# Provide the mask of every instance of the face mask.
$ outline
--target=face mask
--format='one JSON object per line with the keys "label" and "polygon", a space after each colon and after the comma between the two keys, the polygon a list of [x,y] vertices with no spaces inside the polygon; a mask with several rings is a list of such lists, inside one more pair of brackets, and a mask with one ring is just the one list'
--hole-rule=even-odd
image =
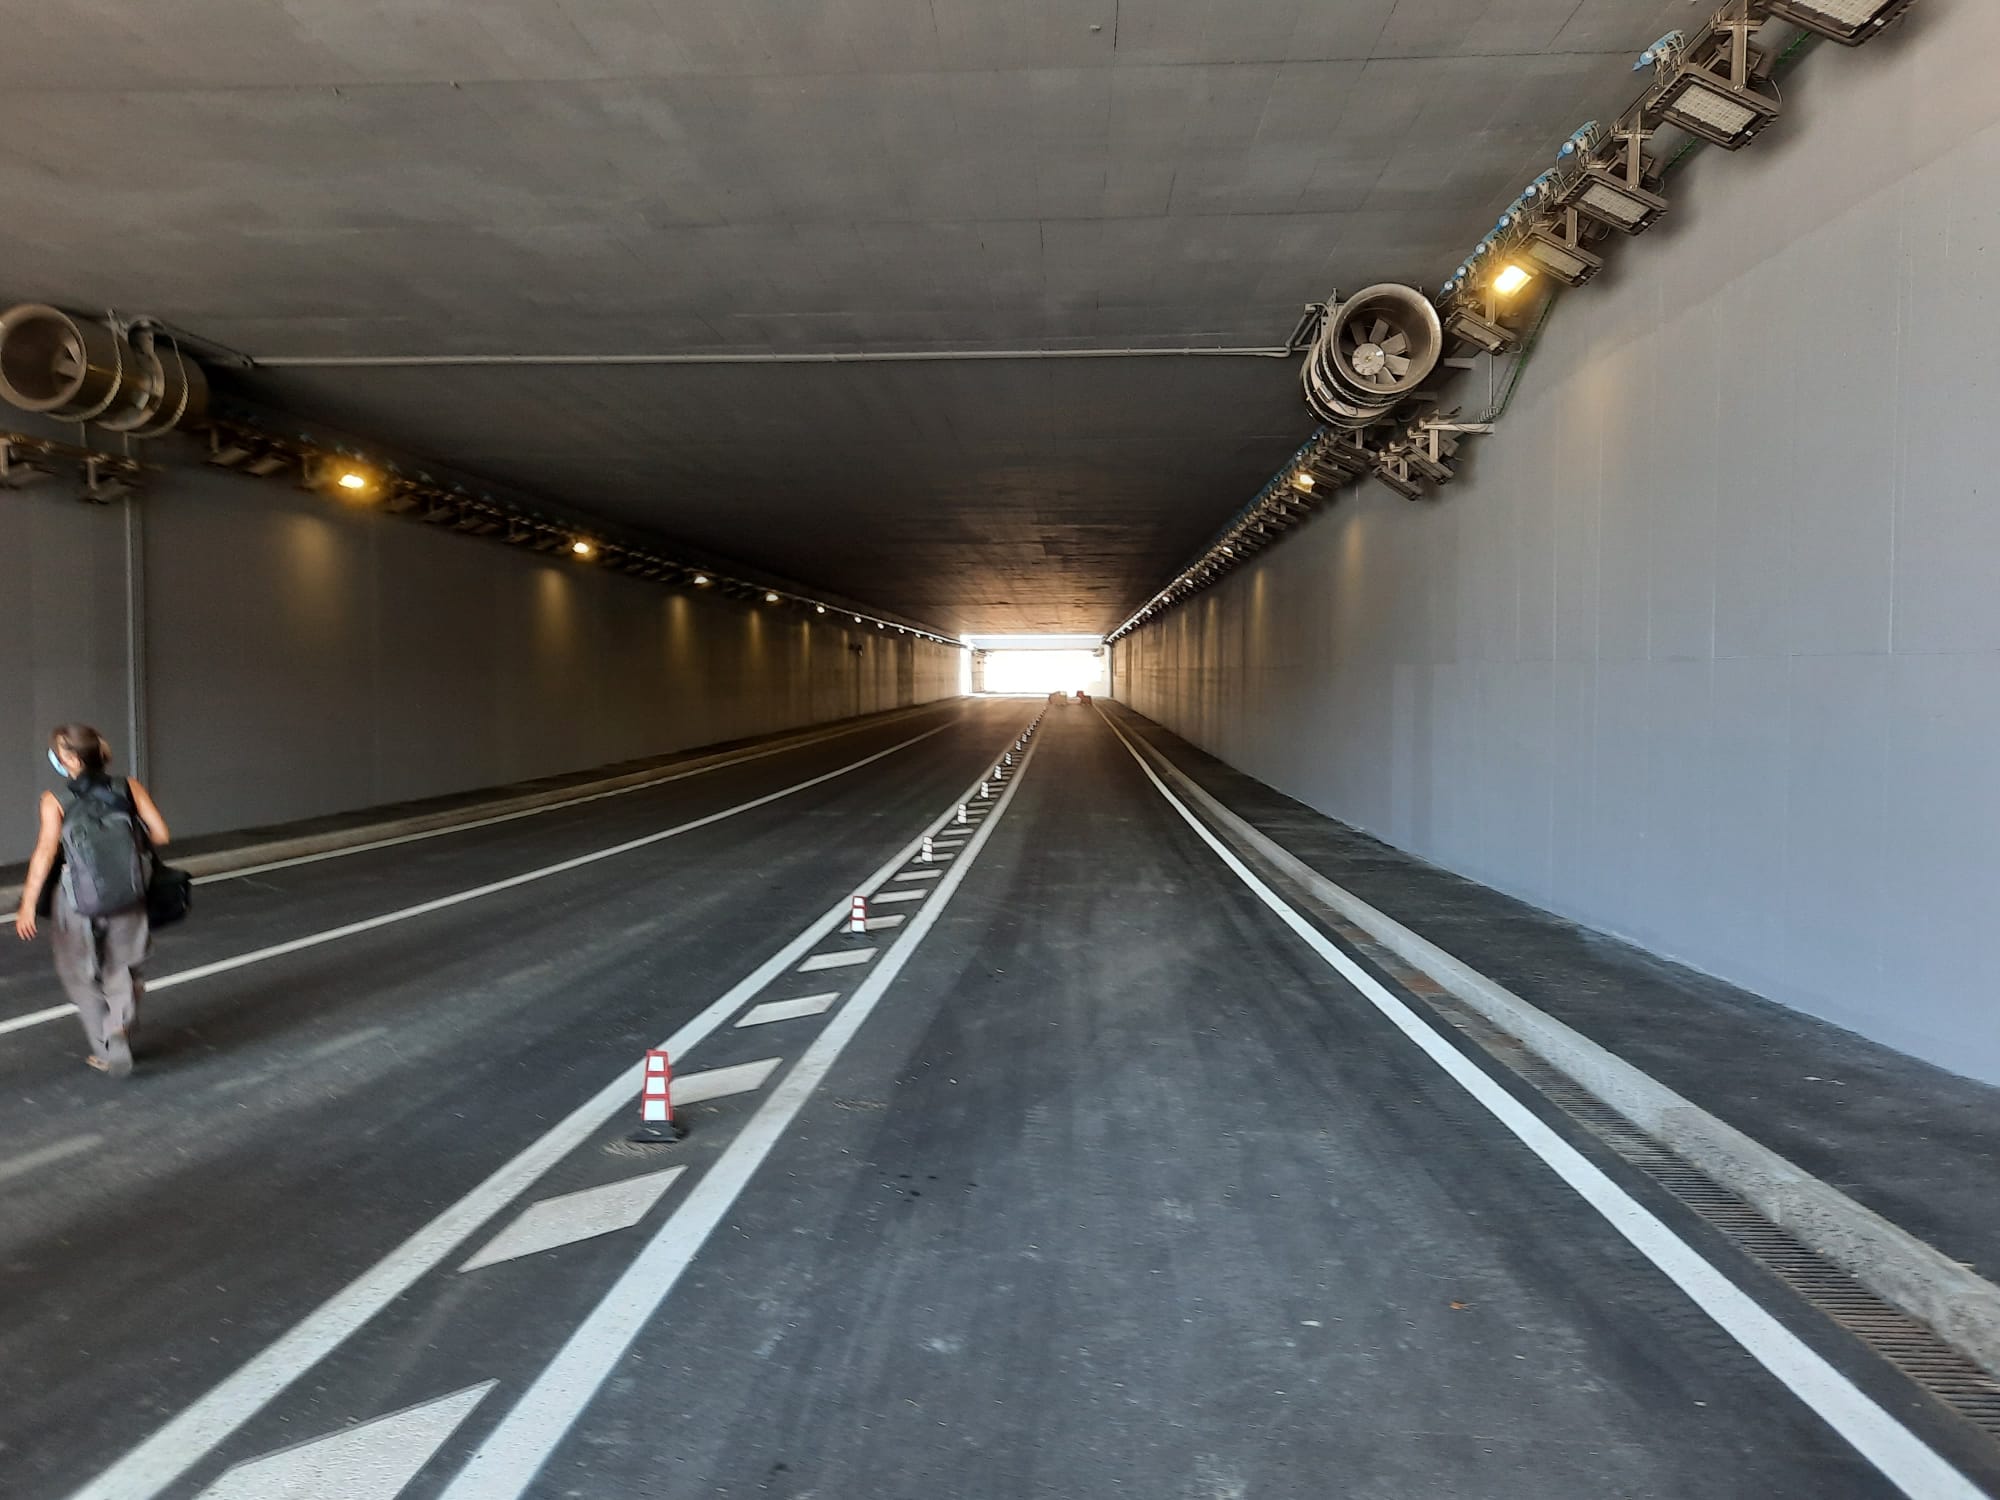
{"label": "face mask", "polygon": [[50,749],[47,753],[47,757],[56,774],[66,780],[72,779],[70,774],[58,758],[54,750]]}

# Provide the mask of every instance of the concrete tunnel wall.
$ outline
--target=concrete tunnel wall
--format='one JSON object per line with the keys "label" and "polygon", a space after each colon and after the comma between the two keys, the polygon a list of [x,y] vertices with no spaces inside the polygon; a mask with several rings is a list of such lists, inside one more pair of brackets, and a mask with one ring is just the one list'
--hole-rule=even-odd
{"label": "concrete tunnel wall", "polygon": [[[1819,46],[1787,81],[1786,117],[1744,152],[1701,151],[1675,172],[1661,227],[1612,249],[1599,282],[1563,296],[1497,434],[1472,440],[1460,479],[1415,505],[1370,482],[1217,586],[1116,647],[1118,697],[1229,762],[1326,813],[1451,869],[1967,1075],[2000,1082],[2000,950],[1990,941],[2000,890],[2000,522],[1987,436],[2000,389],[2000,92],[1991,87],[2000,5],[1920,6],[1904,29],[1856,51]],[[1477,410],[1484,379],[1448,398]]]}
{"label": "concrete tunnel wall", "polygon": [[[179,439],[165,439],[143,456],[173,464],[138,504],[146,734],[137,765],[181,837],[273,823],[559,773],[953,696],[959,691],[959,653],[951,648],[667,587],[458,535],[187,462]],[[135,767],[127,709],[126,510],[79,504],[63,481],[0,496],[0,863],[24,860],[32,843],[35,794],[54,783],[43,756],[48,728],[67,718],[95,722],[113,741],[121,769]]]}

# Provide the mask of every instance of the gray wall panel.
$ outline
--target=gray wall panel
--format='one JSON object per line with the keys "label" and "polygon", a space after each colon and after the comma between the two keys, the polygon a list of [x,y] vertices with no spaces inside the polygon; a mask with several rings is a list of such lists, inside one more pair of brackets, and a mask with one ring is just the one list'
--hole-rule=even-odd
{"label": "gray wall panel", "polygon": [[1965,1073],[2000,1080],[2000,960],[1988,939],[2000,873],[2000,506],[1980,435],[2000,389],[2000,95],[1989,84],[2000,8],[1938,0],[1891,37],[1857,51],[1818,47],[1788,83],[1787,119],[1746,153],[1700,152],[1675,177],[1663,227],[1616,252],[1600,283],[1563,298],[1498,434],[1475,442],[1461,481],[1417,506],[1366,486],[1221,585],[1117,647],[1118,696],[1255,776],[1424,857]]}
{"label": "gray wall panel", "polygon": [[[868,628],[670,590],[564,559],[543,558],[201,467],[173,466],[144,500],[149,781],[182,835],[278,822],[574,770],[949,696],[958,692],[958,652]],[[86,718],[122,742],[126,691],[121,512],[78,505],[52,486],[0,497],[0,807],[13,809],[0,832],[0,862],[23,858],[30,842],[34,794],[50,782],[40,759],[46,729],[63,717]],[[170,441],[148,452],[170,461],[186,454]]]}

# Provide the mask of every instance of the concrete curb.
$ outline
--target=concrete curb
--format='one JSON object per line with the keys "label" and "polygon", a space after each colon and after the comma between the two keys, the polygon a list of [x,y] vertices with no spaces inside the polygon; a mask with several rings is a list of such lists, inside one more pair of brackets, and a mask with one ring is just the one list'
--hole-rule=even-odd
{"label": "concrete curb", "polygon": [[1690,1101],[1329,880],[1219,802],[1139,735],[1134,740],[1196,808],[1224,834],[1255,853],[1312,897],[1354,924],[1618,1113],[1756,1207],[1759,1211],[1888,1301],[1924,1323],[1984,1369],[2000,1377],[2000,1288]]}
{"label": "concrete curb", "polygon": [[[831,739],[919,714],[951,700],[882,713],[835,729],[809,729],[782,734],[771,740],[598,780],[459,806],[451,809],[176,858],[167,856],[174,866],[201,878],[312,855],[338,852],[389,839],[444,830],[518,812],[552,807],[609,793],[665,782],[691,773]],[[0,901],[9,911],[19,902],[22,886],[17,883],[0,888]]]}

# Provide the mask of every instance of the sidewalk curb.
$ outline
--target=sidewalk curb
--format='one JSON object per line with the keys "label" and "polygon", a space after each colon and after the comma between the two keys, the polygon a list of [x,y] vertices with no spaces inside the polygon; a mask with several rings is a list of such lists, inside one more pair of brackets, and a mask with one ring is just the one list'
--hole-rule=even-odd
{"label": "sidewalk curb", "polygon": [[[517,812],[529,811],[671,780],[695,771],[717,768],[779,750],[797,748],[909,717],[953,700],[941,699],[848,722],[841,728],[812,728],[783,732],[768,740],[596,780],[422,814],[285,839],[270,840],[168,860],[197,879],[306,856],[338,852],[387,839],[446,830]],[[0,885],[0,902],[10,908],[20,900],[21,884]]]}
{"label": "sidewalk curb", "polygon": [[1254,852],[1288,879],[1407,962],[1646,1133],[1684,1157],[1879,1295],[1918,1319],[1988,1372],[2000,1377],[2000,1288],[1711,1114],[1326,878],[1217,800],[1140,734],[1134,741],[1217,829]]}

